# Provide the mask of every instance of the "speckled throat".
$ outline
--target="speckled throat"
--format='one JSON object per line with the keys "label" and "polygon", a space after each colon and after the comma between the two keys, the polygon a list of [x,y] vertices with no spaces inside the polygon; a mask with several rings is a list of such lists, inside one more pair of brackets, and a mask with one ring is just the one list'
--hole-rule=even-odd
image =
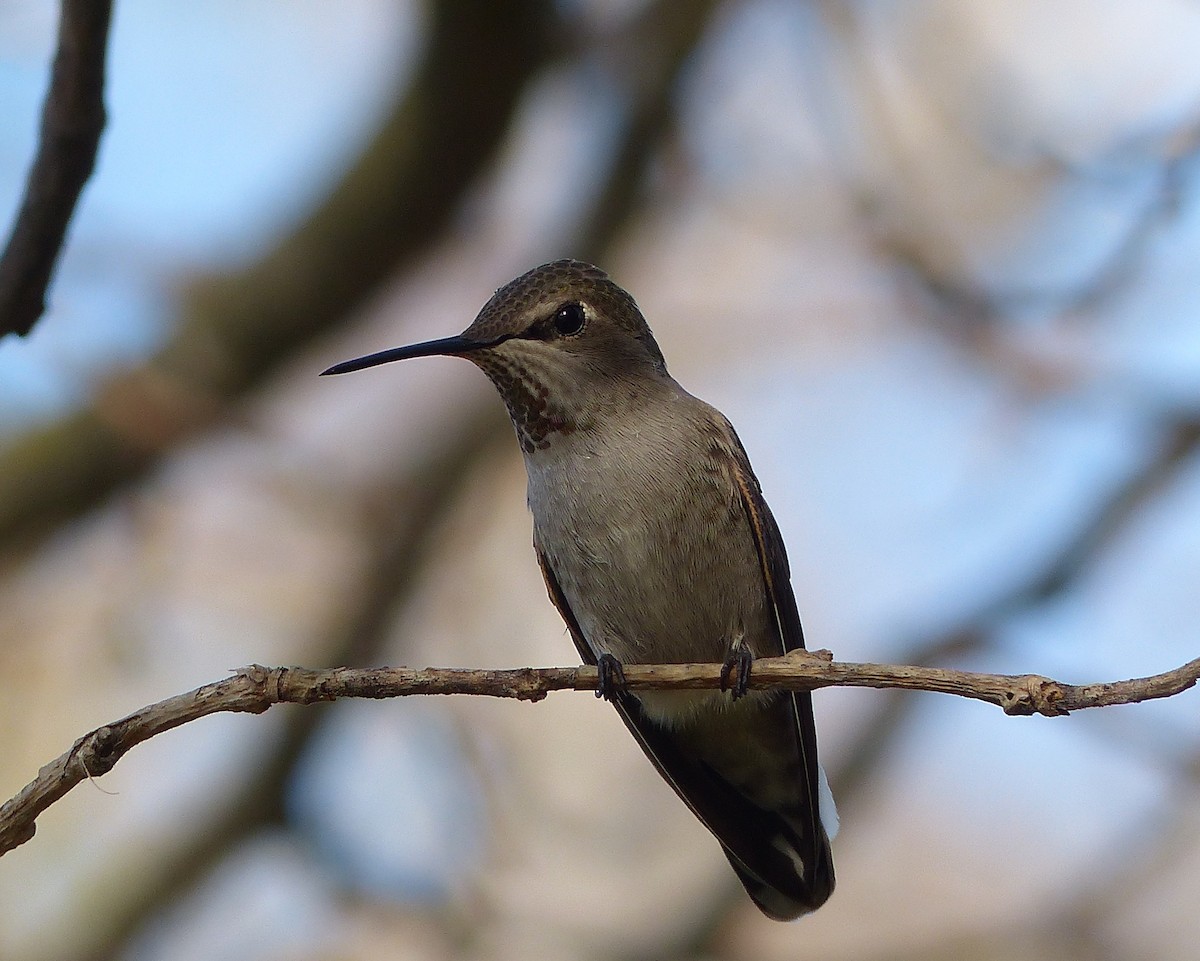
{"label": "speckled throat", "polygon": [[549,447],[554,435],[572,434],[582,426],[577,418],[553,399],[554,392],[546,382],[544,364],[538,364],[527,358],[506,356],[496,349],[484,349],[468,356],[490,379],[504,400],[522,448],[527,454]]}

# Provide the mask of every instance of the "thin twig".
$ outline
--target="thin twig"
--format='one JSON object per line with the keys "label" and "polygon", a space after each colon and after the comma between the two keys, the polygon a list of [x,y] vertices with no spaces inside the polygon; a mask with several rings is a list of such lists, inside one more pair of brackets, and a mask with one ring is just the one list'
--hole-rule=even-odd
{"label": "thin twig", "polygon": [[63,0],[58,35],[58,45],[42,115],[39,147],[27,180],[24,198],[0,262],[0,336],[9,333],[27,334],[45,309],[45,295],[80,193],[92,172],[106,118],[103,99],[106,47],[113,0]]}
{"label": "thin twig", "polygon": [[[131,747],[158,734],[204,716],[222,712],[262,713],[277,703],[306,704],[343,697],[382,698],[418,694],[473,694],[536,701],[557,690],[596,690],[596,667],[498,669],[337,668],[325,670],[251,665],[225,679],[158,702],[84,735],[64,754],[41,769],[36,779],[0,807],[0,855],[34,837],[36,817],[80,782],[107,773]],[[1076,709],[1133,703],[1175,695],[1194,686],[1200,677],[1200,657],[1172,671],[1143,678],[1087,685],[1070,685],[1039,675],[999,675],[933,668],[832,661],[830,653],[796,651],[784,657],[756,660],[751,681],[751,688],[808,690],[832,686],[895,688],[952,694],[993,703],[1012,715],[1062,716]],[[635,665],[623,667],[628,689],[689,690],[714,689],[721,685],[721,664]]]}

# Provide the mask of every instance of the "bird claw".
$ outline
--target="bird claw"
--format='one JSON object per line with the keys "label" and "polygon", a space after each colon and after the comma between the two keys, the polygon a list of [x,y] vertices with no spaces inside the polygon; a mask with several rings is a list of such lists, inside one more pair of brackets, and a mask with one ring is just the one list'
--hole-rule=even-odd
{"label": "bird claw", "polygon": [[597,659],[598,676],[595,696],[611,702],[617,694],[625,692],[627,683],[621,662],[615,657],[608,653],[602,653]]}
{"label": "bird claw", "polygon": [[735,701],[746,694],[749,688],[749,683],[754,656],[745,642],[740,642],[731,649],[723,664],[720,674],[720,688],[722,692],[728,690]]}

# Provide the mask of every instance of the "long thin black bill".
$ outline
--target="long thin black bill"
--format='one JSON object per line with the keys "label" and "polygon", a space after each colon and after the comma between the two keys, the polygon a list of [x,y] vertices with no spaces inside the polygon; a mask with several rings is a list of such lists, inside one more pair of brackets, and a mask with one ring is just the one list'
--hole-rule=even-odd
{"label": "long thin black bill", "polygon": [[336,364],[323,371],[321,375],[332,375],[352,372],[395,361],[420,357],[442,355],[461,355],[477,349],[493,346],[495,342],[482,342],[468,339],[461,336],[455,336],[402,347],[393,348]]}

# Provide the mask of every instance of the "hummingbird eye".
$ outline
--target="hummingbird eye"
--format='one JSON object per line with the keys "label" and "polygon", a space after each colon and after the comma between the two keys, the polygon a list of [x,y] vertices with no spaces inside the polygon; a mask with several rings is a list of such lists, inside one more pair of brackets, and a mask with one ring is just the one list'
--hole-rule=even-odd
{"label": "hummingbird eye", "polygon": [[557,308],[552,321],[555,330],[562,336],[569,336],[579,333],[585,325],[585,311],[583,305],[577,302],[570,302],[561,305]]}

